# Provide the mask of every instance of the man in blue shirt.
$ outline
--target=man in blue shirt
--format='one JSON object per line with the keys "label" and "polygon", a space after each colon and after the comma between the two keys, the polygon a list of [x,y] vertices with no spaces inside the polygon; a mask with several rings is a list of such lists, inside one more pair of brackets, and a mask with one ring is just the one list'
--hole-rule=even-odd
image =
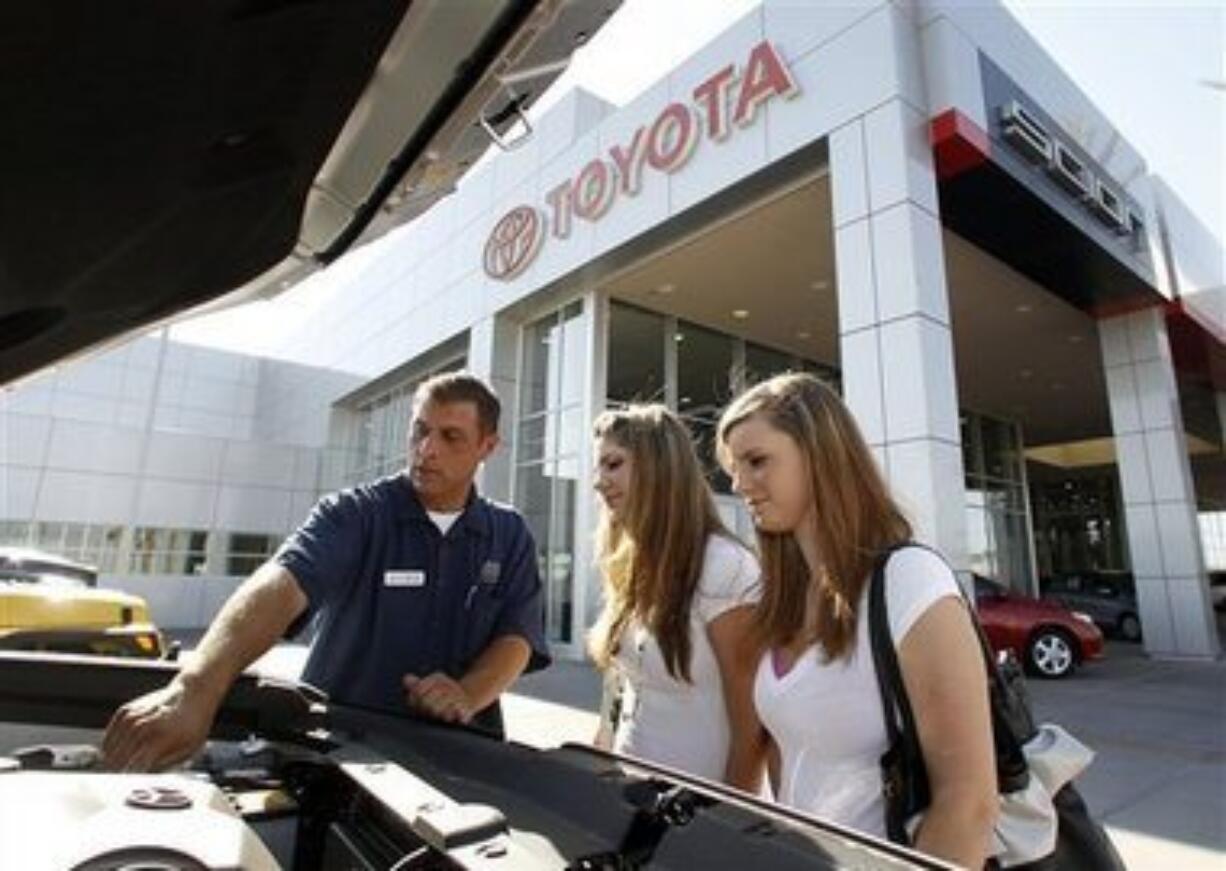
{"label": "man in blue shirt", "polygon": [[101,746],[108,765],[133,770],[160,769],[189,757],[204,742],[219,705],[237,674],[293,628],[313,619],[318,630],[302,677],[339,702],[390,711],[410,709],[447,721],[478,724],[502,734],[498,697],[522,671],[545,667],[550,660],[544,638],[542,593],[532,538],[520,514],[477,496],[472,481],[481,462],[498,446],[499,401],[482,381],[466,373],[450,373],[423,382],[415,396],[407,469],[400,474],[324,498],[275,556],[242,585],[220,611],[192,657],[168,686],[121,706],[112,719]]}

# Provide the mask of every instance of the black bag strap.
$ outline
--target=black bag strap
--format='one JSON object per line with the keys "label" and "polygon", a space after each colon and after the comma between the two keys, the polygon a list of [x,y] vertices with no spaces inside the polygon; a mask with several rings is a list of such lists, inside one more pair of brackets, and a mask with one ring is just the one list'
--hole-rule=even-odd
{"label": "black bag strap", "polygon": [[[910,547],[924,548],[944,559],[929,547],[913,542],[903,542],[888,548],[877,559],[870,585],[868,622],[871,646],[882,703],[889,745],[917,762],[918,771],[912,773],[927,794],[927,777],[922,765],[923,756],[913,712],[902,676],[889,624],[885,584],[886,566],[891,556],[899,550]],[[993,734],[999,792],[1008,793],[1025,787],[1030,772],[1022,746],[1031,735],[1017,735],[1017,717],[1013,710],[1020,704],[999,668],[974,606],[959,585],[959,590],[980,646],[988,679],[990,712]],[[893,840],[896,833],[887,832]],[[887,820],[887,829],[893,824]]]}
{"label": "black bag strap", "polygon": [[885,569],[891,554],[909,543],[892,546],[879,556],[875,563],[869,589],[868,624],[871,648],[887,736],[887,752],[906,761],[910,783],[888,782],[883,784],[886,800],[886,821],[887,836],[896,843],[909,844],[905,824],[905,809],[909,802],[900,794],[904,791],[913,790],[926,795],[928,791],[926,771],[914,716],[904,684],[890,627],[885,592]]}
{"label": "black bag strap", "polygon": [[885,568],[890,556],[903,545],[897,545],[880,556],[875,565],[869,592],[868,619],[870,642],[881,697],[889,746],[894,746],[901,740],[913,745],[918,751],[918,734],[913,713],[903,681],[895,647],[889,625],[888,608],[885,596]]}

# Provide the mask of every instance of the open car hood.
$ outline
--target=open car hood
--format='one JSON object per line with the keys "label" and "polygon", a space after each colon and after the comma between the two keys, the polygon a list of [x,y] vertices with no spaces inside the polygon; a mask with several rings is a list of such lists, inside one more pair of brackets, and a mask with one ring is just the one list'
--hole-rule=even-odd
{"label": "open car hood", "polygon": [[[51,743],[5,760],[16,748],[0,746],[0,808],[9,822],[24,815],[44,821],[34,828],[15,827],[0,846],[0,864],[55,855],[65,867],[102,868],[119,858],[187,869],[227,867],[306,869],[365,867],[530,869],[737,868],[949,868],[941,862],[674,771],[575,745],[543,751],[438,723],[336,706],[308,687],[247,675],[235,684],[217,717],[210,744],[186,773],[119,775],[92,770],[88,753]],[[74,741],[94,741],[118,703],[166,683],[174,664],[0,653],[0,725],[38,723],[43,742],[69,733]],[[217,844],[232,844],[230,855],[218,856]],[[207,828],[218,837],[201,838]]]}
{"label": "open car hood", "polygon": [[201,0],[189,4],[137,0],[126,4],[50,1],[6,4],[0,14],[0,165],[6,169],[0,204],[0,385],[80,351],[206,306],[228,305],[276,294],[359,242],[413,217],[454,188],[457,179],[495,139],[512,148],[521,114],[563,70],[572,52],[603,24],[621,0]]}

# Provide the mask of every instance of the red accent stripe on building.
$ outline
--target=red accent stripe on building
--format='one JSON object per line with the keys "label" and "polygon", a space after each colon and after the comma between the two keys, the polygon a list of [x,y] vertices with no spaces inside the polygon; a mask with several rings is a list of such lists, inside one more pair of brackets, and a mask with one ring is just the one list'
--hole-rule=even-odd
{"label": "red accent stripe on building", "polygon": [[932,119],[930,123],[930,139],[934,152],[936,172],[939,180],[948,179],[981,165],[988,160],[990,153],[990,141],[987,133],[955,109],[949,109]]}
{"label": "red accent stripe on building", "polygon": [[1176,369],[1182,376],[1203,382],[1213,389],[1226,392],[1226,344],[1191,313],[1180,300],[1174,300],[1166,305],[1166,321],[1173,362]]}

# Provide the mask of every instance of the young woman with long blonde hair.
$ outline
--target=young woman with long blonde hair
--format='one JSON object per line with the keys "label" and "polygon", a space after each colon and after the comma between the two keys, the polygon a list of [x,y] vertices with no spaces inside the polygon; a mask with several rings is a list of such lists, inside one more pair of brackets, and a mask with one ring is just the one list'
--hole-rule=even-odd
{"label": "young woman with long blonde hair", "polygon": [[597,742],[622,752],[755,792],[759,786],[765,738],[753,712],[751,697],[754,657],[745,653],[759,581],[758,561],[722,524],[687,427],[662,405],[642,405],[606,412],[596,421],[596,489],[602,501],[597,550],[604,581],[604,612],[590,634],[591,654],[621,698],[615,723],[605,723]]}
{"label": "young woman with long blonde hair", "polygon": [[[754,518],[763,570],[763,593],[752,632],[764,652],[755,668],[754,697],[757,713],[778,748],[770,774],[777,798],[788,805],[882,837],[886,835],[880,759],[888,743],[867,628],[867,589],[878,558],[912,539],[911,526],[894,502],[851,415],[835,392],[810,375],[788,374],[765,381],[738,397],[723,414],[717,435],[720,458]],[[890,630],[913,709],[931,788],[931,801],[913,841],[917,849],[972,868],[982,867],[989,853],[998,800],[985,664],[955,576],[941,558],[925,548],[905,546],[892,552],[885,569],[885,596]]]}

